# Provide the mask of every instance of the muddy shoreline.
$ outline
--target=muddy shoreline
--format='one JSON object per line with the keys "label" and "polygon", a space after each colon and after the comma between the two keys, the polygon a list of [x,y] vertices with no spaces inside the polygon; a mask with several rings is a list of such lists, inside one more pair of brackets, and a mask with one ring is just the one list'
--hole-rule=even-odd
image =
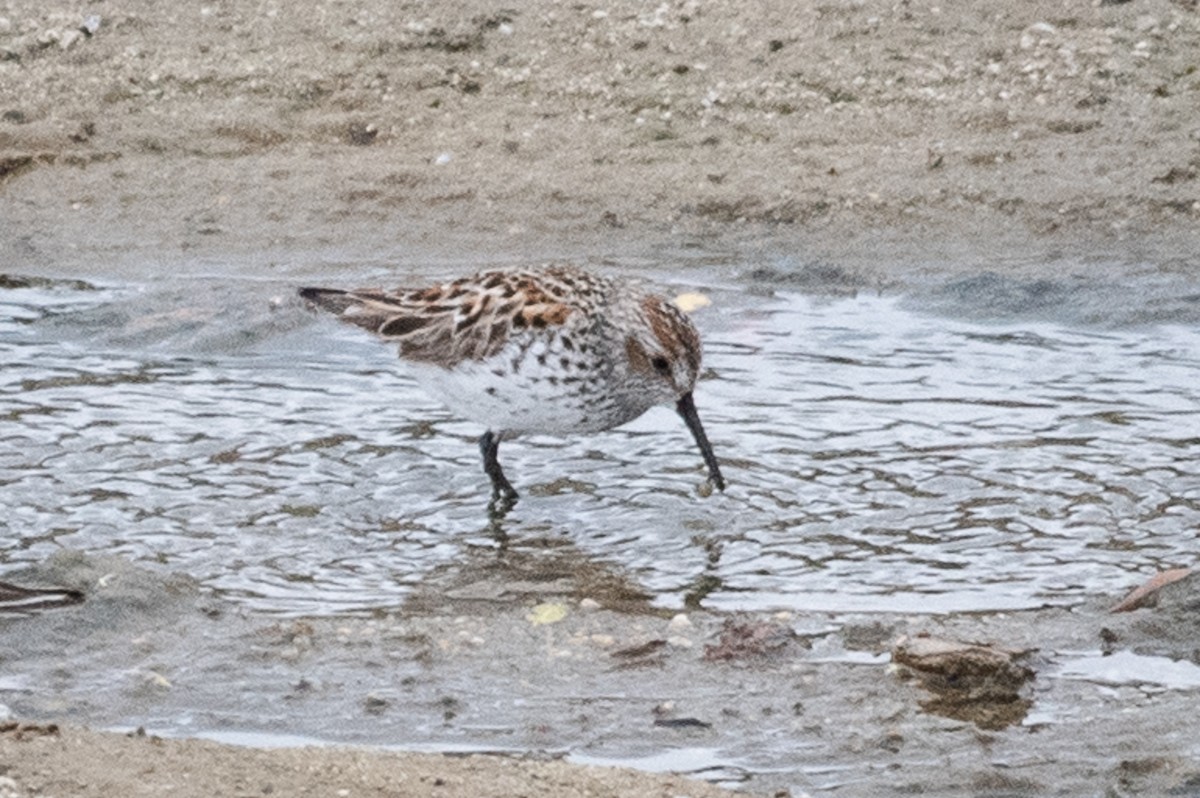
{"label": "muddy shoreline", "polygon": [[[308,263],[328,272],[354,262],[410,271],[439,264],[456,271],[480,263],[564,258],[635,263],[681,259],[698,242],[739,262],[778,255],[864,271],[871,279],[902,282],[919,275],[991,268],[1057,271],[1096,267],[1188,269],[1200,228],[1200,129],[1195,113],[1200,22],[1188,1],[1060,7],[1043,1],[1009,9],[982,2],[941,6],[866,2],[805,8],[769,3],[751,18],[732,5],[680,2],[649,10],[636,3],[565,9],[549,3],[504,12],[463,0],[431,8],[401,4],[365,11],[315,3],[285,8],[238,3],[197,7],[178,19],[152,2],[126,2],[108,7],[8,3],[0,27],[0,211],[11,234],[0,240],[0,259],[11,268],[55,274],[143,273],[157,267],[237,273]],[[93,36],[77,33],[90,14],[100,18]]]}
{"label": "muddy shoreline", "polygon": [[[13,0],[0,6],[0,273],[150,283],[164,274],[277,280],[454,273],[485,265],[554,260],[682,275],[695,264],[735,276],[765,265],[803,268],[790,287],[811,290],[905,289],[980,271],[1032,278],[1153,276],[1194,282],[1200,270],[1200,12],[1191,0],[1077,4],[907,3],[761,4],[751,17],[736,3],[531,4],[507,11],[473,0],[364,9],[336,3],[212,3],[181,9],[149,1],[47,4]],[[87,673],[64,675],[66,695],[14,681],[9,705],[31,729],[0,733],[0,796],[231,792],[470,795],[720,795],[703,782],[562,763],[340,750],[233,748],[196,740],[155,741],[155,724],[189,702],[173,684],[222,678],[220,658],[201,658],[196,676],[154,670],[195,657],[175,627],[228,640],[231,656],[256,657],[281,674],[253,687],[271,709],[337,699],[341,685],[300,687],[326,661],[360,657],[412,664],[453,658],[465,682],[525,664],[549,683],[588,679],[615,666],[612,652],[667,641],[632,661],[647,700],[602,707],[601,717],[690,751],[770,732],[820,741],[821,750],[801,752],[813,791],[955,795],[1133,794],[1195,789],[1194,693],[1156,682],[1111,684],[1058,676],[1063,661],[1110,649],[1189,660],[1197,637],[1186,603],[1110,617],[1116,595],[1014,614],[832,618],[819,612],[752,620],[816,632],[749,660],[713,665],[701,653],[720,639],[727,616],[695,610],[682,622],[649,611],[636,623],[594,584],[503,592],[503,601],[442,603],[436,581],[409,606],[375,619],[278,623],[214,604],[179,575],[82,559],[15,576],[83,588],[90,601],[33,619],[0,620],[8,671],[52,673],[56,652],[85,640],[112,669],[140,652],[122,698],[145,709],[146,737],[88,731],[69,724],[110,717],[87,701]],[[888,675],[879,660],[899,635],[924,633],[1040,649],[1033,703],[1048,715],[1000,733],[919,712],[921,688]],[[447,711],[471,716],[470,692],[460,684],[434,684],[422,710],[433,730]],[[528,622],[530,608],[547,602],[567,606],[558,657]],[[399,716],[404,697],[348,688],[349,712]],[[546,721],[545,750],[559,746],[552,732],[598,722],[583,712]],[[695,776],[737,785],[739,773],[706,771],[700,754]],[[213,715],[198,725],[252,727],[250,720]],[[756,793],[789,789],[768,775],[751,782]],[[697,719],[710,727],[654,726],[661,719]],[[259,723],[286,734],[288,713]],[[505,689],[537,697],[525,679]]]}
{"label": "muddy shoreline", "polygon": [[[1136,610],[1114,614],[1109,598],[1016,612],[934,614],[662,611],[617,576],[598,577],[594,565],[528,540],[505,553],[478,551],[463,565],[431,576],[403,606],[367,617],[269,619],[225,602],[181,575],[68,551],[17,575],[23,582],[88,587],[84,604],[2,622],[0,643],[21,657],[7,659],[6,700],[15,716],[0,729],[0,755],[10,794],[105,795],[115,789],[178,789],[191,796],[234,790],[304,794],[343,789],[366,795],[390,789],[418,795],[516,795],[540,786],[561,795],[720,795],[719,784],[769,796],[851,790],[855,794],[1004,795],[1185,793],[1200,781],[1191,733],[1200,670],[1190,663],[1199,634],[1193,611],[1199,584],[1194,576],[1168,584]],[[951,678],[888,663],[899,641],[913,647],[928,636],[1018,653],[1017,681],[997,692],[995,680],[951,664]],[[798,741],[791,767],[774,770],[755,753],[782,735]],[[683,772],[680,777],[593,766],[618,764]],[[630,756],[629,734],[641,734],[646,757]],[[90,718],[131,733],[79,729]]]}

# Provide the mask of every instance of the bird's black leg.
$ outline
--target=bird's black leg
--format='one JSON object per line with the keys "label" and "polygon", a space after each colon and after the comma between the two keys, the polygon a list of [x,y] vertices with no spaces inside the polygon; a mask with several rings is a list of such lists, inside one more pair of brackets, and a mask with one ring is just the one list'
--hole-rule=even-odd
{"label": "bird's black leg", "polygon": [[482,454],[484,471],[491,480],[493,491],[493,504],[506,510],[514,506],[518,498],[518,494],[506,477],[498,460],[498,454],[499,438],[489,430],[482,435],[478,443]]}

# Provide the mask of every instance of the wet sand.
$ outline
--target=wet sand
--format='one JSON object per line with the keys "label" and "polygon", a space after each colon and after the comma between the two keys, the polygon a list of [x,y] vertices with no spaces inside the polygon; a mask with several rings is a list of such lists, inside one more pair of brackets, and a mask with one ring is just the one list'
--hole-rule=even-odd
{"label": "wet sand", "polygon": [[[147,277],[178,270],[217,275],[320,273],[334,280],[339,269],[451,272],[486,264],[563,259],[686,268],[690,252],[725,253],[734,269],[784,255],[858,284],[902,285],[962,271],[992,270],[1035,275],[1102,271],[1195,274],[1200,246],[1200,12],[1190,0],[1105,4],[886,3],[760,4],[752,17],[734,3],[563,5],[537,2],[507,12],[479,2],[386,5],[214,3],[183,8],[141,0],[104,4],[15,2],[0,9],[0,272],[65,277]],[[349,751],[274,751],[101,734],[69,727],[57,734],[2,733],[0,795],[254,792],[371,794],[389,789],[411,794],[707,795],[719,792],[697,782],[562,764]],[[1122,737],[1130,756],[1064,746],[1076,784],[1089,774],[1116,788],[1193,783],[1194,774],[1173,754],[1156,758],[1136,746],[1136,729]],[[1045,762],[1031,782],[1011,782],[956,752],[942,790],[1050,791],[1055,764]],[[879,709],[839,743],[868,762],[897,742]],[[960,634],[1012,639],[1044,619],[1024,618],[1010,626],[951,619]],[[1080,646],[1095,644],[1107,599],[1098,597],[1079,633]],[[1137,718],[1148,735],[1156,709],[1150,705]],[[1142,629],[1138,644],[1153,647],[1152,629]],[[1055,645],[1069,645],[1066,617]]]}
{"label": "wet sand", "polygon": [[10,798],[32,795],[109,796],[167,795],[196,798],[218,795],[354,796],[367,795],[438,796],[481,796],[553,795],[574,798],[635,795],[668,798],[713,798],[730,793],[697,781],[670,775],[657,776],[625,769],[576,766],[554,761],[538,762],[483,755],[461,756],[424,755],[335,748],[288,748],[266,751],[195,740],[169,740],[139,733],[119,734],[28,724],[0,734],[0,758],[9,768],[7,776],[0,776],[0,795]]}
{"label": "wet sand", "polygon": [[[501,553],[482,551],[427,577],[401,608],[369,617],[273,619],[248,612],[201,589],[185,575],[130,564],[117,557],[64,553],[14,575],[25,583],[85,586],[89,598],[81,605],[0,622],[6,698],[21,715],[0,725],[1,795],[224,794],[581,795],[716,796],[727,792],[698,780],[592,765],[637,764],[651,770],[670,768],[772,797],[811,794],[982,796],[1189,794],[1199,782],[1194,731],[1200,670],[1191,661],[1200,631],[1194,612],[1200,584],[1195,575],[1169,584],[1141,609],[1114,614],[1103,596],[1032,610],[984,613],[661,612],[624,579],[567,547],[529,539]],[[888,653],[903,639],[909,663],[925,636],[1015,653],[1012,667],[989,669],[983,657],[948,659],[912,669],[888,663]],[[149,734],[88,731],[77,724],[90,716]],[[482,753],[492,756],[395,752],[378,745],[423,746]],[[361,741],[361,747],[310,746],[324,736]],[[209,739],[156,739],[164,728],[177,737],[202,736]],[[622,758],[602,758],[609,744]],[[578,758],[575,741],[592,753]]]}

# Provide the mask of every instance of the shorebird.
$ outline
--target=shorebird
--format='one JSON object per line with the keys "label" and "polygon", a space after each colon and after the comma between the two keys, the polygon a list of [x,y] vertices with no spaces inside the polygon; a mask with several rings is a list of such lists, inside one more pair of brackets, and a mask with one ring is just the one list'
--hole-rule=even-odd
{"label": "shorebird", "polygon": [[300,295],[311,303],[398,346],[400,354],[421,386],[459,416],[483,424],[488,429],[479,440],[484,470],[491,482],[494,500],[510,508],[519,497],[497,460],[500,443],[523,433],[575,434],[606,430],[633,420],[657,404],[673,405],[693,436],[706,465],[710,484],[723,491],[724,479],[696,409],[692,394],[702,364],[699,333],[683,311],[639,282],[595,275],[571,266],[551,265],[535,268],[490,270],[432,287],[420,289],[365,289],[301,288]]}

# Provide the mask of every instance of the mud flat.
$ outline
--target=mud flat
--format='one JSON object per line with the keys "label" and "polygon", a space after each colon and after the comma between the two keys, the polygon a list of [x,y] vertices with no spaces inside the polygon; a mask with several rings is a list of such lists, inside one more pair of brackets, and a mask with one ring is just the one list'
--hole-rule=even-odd
{"label": "mud flat", "polygon": [[[532,540],[505,553],[477,552],[460,566],[431,574],[403,608],[371,617],[268,619],[221,601],[182,576],[67,551],[16,575],[24,581],[89,587],[85,603],[0,623],[5,662],[4,696],[17,716],[0,725],[1,790],[5,796],[179,793],[493,795],[720,795],[721,788],[682,777],[627,770],[673,771],[770,796],[849,791],[863,795],[1186,794],[1200,782],[1193,731],[1200,671],[1194,663],[1196,576],[1177,577],[1131,611],[1115,613],[1100,599],[1018,612],[939,614],[658,612],[621,579]],[[126,733],[87,731],[80,723],[127,729]]]}
{"label": "mud flat", "polygon": [[299,263],[365,262],[403,267],[558,258],[686,263],[689,248],[720,249],[735,263],[773,253],[860,269],[887,280],[961,269],[1194,268],[1200,216],[1200,122],[1195,111],[1200,79],[1200,14],[1189,0],[1124,3],[890,3],[760,4],[752,16],[732,2],[529,4],[507,10],[471,1],[362,9],[339,3],[212,3],[177,12],[146,0],[100,6],[9,1],[0,10],[0,209],[5,228],[0,263],[38,272],[144,273],[168,262],[243,272]]}

